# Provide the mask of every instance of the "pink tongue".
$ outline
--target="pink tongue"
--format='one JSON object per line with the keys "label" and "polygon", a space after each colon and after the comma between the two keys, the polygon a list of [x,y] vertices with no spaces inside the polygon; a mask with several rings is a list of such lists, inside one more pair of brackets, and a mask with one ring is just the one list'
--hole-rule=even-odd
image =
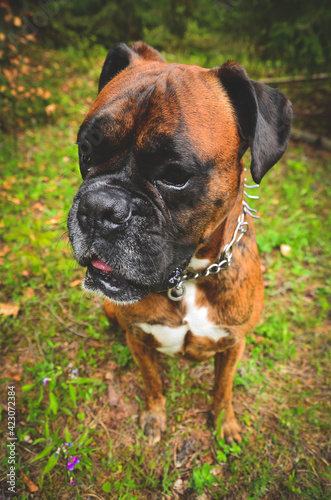
{"label": "pink tongue", "polygon": [[114,270],[103,261],[99,259],[95,258],[94,257],[91,261],[91,263],[94,267],[103,271],[110,272]]}

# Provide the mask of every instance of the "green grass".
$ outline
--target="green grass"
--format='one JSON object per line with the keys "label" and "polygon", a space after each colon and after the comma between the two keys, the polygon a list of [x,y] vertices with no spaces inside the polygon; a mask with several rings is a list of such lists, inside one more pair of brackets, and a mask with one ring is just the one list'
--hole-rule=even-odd
{"label": "green grass", "polygon": [[[21,473],[29,477],[40,489],[32,498],[103,498],[125,499],[174,498],[175,493],[191,499],[204,492],[211,498],[262,499],[328,499],[331,480],[328,471],[328,423],[329,345],[327,312],[330,281],[328,270],[330,157],[310,149],[291,145],[285,157],[265,178],[260,189],[261,200],[255,203],[262,215],[256,226],[266,287],[266,300],[263,319],[248,339],[245,355],[236,373],[234,406],[244,431],[242,444],[231,448],[217,438],[211,426],[209,414],[213,363],[192,364],[162,357],[163,382],[167,399],[168,429],[163,441],[151,449],[137,424],[138,413],[143,401],[142,378],[125,344],[123,333],[109,325],[103,313],[101,299],[85,294],[74,282],[82,278],[82,272],[74,262],[66,234],[66,218],[74,194],[80,183],[75,142],[79,124],[96,94],[96,83],[102,60],[101,55],[92,66],[86,61],[79,70],[77,59],[59,53],[46,56],[58,64],[51,75],[46,76],[57,106],[55,114],[45,126],[32,125],[15,138],[7,136],[0,152],[3,170],[0,182],[0,260],[0,302],[19,306],[18,316],[0,316],[2,383],[5,396],[2,400],[1,442],[5,444],[8,435],[6,396],[7,386],[15,386],[17,429],[17,499],[30,499]],[[1,448],[1,481],[4,489],[8,470],[7,449]],[[71,474],[66,468],[68,456],[79,456],[80,462]],[[291,255],[285,258],[279,250],[283,243],[291,246]],[[44,386],[44,378],[52,379]]]}

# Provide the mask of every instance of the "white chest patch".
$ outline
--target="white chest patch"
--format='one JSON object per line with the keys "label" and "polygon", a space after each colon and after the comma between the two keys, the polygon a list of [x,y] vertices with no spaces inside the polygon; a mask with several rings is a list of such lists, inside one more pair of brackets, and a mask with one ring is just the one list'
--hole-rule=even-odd
{"label": "white chest patch", "polygon": [[189,330],[195,335],[209,338],[216,341],[230,334],[226,331],[211,323],[207,317],[207,307],[198,308],[195,304],[195,294],[196,288],[194,283],[187,282],[185,286],[186,288],[185,300],[187,308],[186,316],[183,319],[183,323],[181,326],[174,328],[162,325],[152,325],[145,323],[139,323],[137,326],[145,332],[153,335],[161,345],[157,350],[168,355],[173,355],[180,350],[184,342],[185,336]]}

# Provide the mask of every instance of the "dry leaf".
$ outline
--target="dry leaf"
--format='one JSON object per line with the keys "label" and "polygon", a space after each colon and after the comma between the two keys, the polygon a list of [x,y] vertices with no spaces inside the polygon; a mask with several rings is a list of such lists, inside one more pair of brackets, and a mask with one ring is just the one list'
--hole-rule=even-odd
{"label": "dry leaf", "polygon": [[0,250],[0,257],[4,257],[5,256],[10,252],[10,247],[8,245],[4,245]]}
{"label": "dry leaf", "polygon": [[53,225],[58,223],[60,220],[62,216],[63,215],[59,215],[54,217],[53,217],[50,219],[46,221],[45,220],[45,224]]}
{"label": "dry leaf", "polygon": [[22,20],[18,17],[14,17],[13,22],[14,26],[19,27],[23,26],[22,25]]}
{"label": "dry leaf", "polygon": [[14,198],[8,197],[8,200],[17,205],[20,205],[21,204],[21,200],[17,198]]}
{"label": "dry leaf", "polygon": [[70,282],[70,287],[72,287],[72,288],[77,286],[81,284],[82,283],[82,279],[78,279],[76,280],[71,283]]}
{"label": "dry leaf", "polygon": [[24,290],[23,294],[25,299],[29,299],[33,297],[35,294],[35,290],[31,287],[30,287],[25,290]]}
{"label": "dry leaf", "polygon": [[56,104],[52,103],[54,104],[49,104],[45,109],[46,113],[48,116],[54,112],[56,108]]}
{"label": "dry leaf", "polygon": [[12,185],[9,182],[5,181],[2,184],[2,188],[6,190],[10,190],[12,189]]}
{"label": "dry leaf", "polygon": [[9,83],[11,83],[13,79],[13,75],[14,76],[12,71],[8,71],[10,70],[4,68],[3,70],[2,70],[5,76]]}
{"label": "dry leaf", "polygon": [[39,490],[38,486],[34,483],[23,473],[22,474],[22,479],[25,484],[30,492],[32,493],[37,491]]}
{"label": "dry leaf", "polygon": [[7,316],[12,316],[12,315],[16,317],[19,311],[19,306],[12,304],[0,303],[0,315]]}
{"label": "dry leaf", "polygon": [[41,202],[37,202],[31,207],[35,210],[39,210],[37,211],[43,212],[45,210],[45,206],[40,203]]}
{"label": "dry leaf", "polygon": [[119,399],[119,398],[112,385],[110,385],[108,386],[109,402],[110,406],[117,406]]}

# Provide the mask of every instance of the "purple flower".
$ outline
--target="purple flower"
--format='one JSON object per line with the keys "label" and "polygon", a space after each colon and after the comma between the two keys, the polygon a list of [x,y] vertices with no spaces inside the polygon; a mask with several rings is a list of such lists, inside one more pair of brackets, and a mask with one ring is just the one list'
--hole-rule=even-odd
{"label": "purple flower", "polygon": [[74,457],[72,456],[70,457],[71,461],[69,460],[68,462],[67,469],[71,471],[73,471],[76,464],[80,463],[80,461],[78,457]]}
{"label": "purple flower", "polygon": [[72,478],[70,480],[70,484],[73,486],[75,486],[76,483],[74,482]]}
{"label": "purple flower", "polygon": [[47,384],[47,382],[51,381],[51,378],[44,378],[43,381],[44,386],[48,385]]}

